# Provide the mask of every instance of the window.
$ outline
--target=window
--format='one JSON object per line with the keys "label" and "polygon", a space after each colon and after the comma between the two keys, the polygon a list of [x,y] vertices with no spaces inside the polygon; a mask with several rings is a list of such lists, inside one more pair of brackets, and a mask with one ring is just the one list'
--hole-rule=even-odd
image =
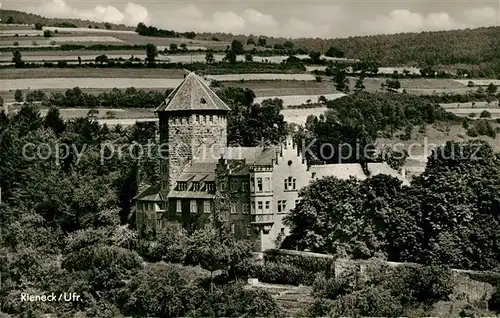
{"label": "window", "polygon": [[206,125],[207,122],[207,115],[203,115],[203,120]]}
{"label": "window", "polygon": [[181,213],[182,211],[182,202],[181,200],[177,200],[176,203],[176,211],[177,213]]}
{"label": "window", "polygon": [[238,192],[239,188],[238,190],[238,180],[234,179],[232,179],[231,182],[231,191],[234,192]]}
{"label": "window", "polygon": [[211,212],[211,205],[209,200],[205,200],[207,201],[204,201],[204,213],[208,213],[207,214]]}
{"label": "window", "polygon": [[262,192],[263,190],[262,178],[257,178],[257,190],[258,192]]}
{"label": "window", "polygon": [[235,234],[235,225],[233,222],[231,225],[231,233],[234,234]]}
{"label": "window", "polygon": [[224,192],[225,190],[225,182],[223,182],[219,185],[221,185],[220,189],[221,187],[221,192]]}
{"label": "window", "polygon": [[262,201],[258,201],[258,209],[260,213],[262,213],[263,207],[263,202]]}
{"label": "window", "polygon": [[284,180],[284,187],[285,191],[289,191],[296,190],[296,179],[291,178],[293,177],[288,177],[290,178]]}
{"label": "window", "polygon": [[187,183],[185,182],[178,182],[177,185],[177,190],[179,191],[183,191],[187,190]]}
{"label": "window", "polygon": [[199,123],[200,121],[200,116],[198,115],[196,115],[196,123]]}
{"label": "window", "polygon": [[191,213],[197,213],[197,204],[196,200],[191,200],[190,203],[190,209]]}
{"label": "window", "polygon": [[312,172],[312,178],[314,179],[316,177],[316,173],[314,172]]}
{"label": "window", "polygon": [[265,192],[271,192],[270,181],[270,179],[271,178],[267,177],[263,180],[265,180],[264,187],[265,185]]}
{"label": "window", "polygon": [[231,202],[231,214],[237,214],[237,204],[235,202]]}
{"label": "window", "polygon": [[248,237],[251,236],[251,227],[248,225],[246,228],[246,234]]}
{"label": "window", "polygon": [[248,192],[249,190],[249,185],[248,181],[242,181],[242,191],[244,192]]}
{"label": "window", "polygon": [[301,201],[297,199],[296,201],[295,199],[295,206],[297,206],[300,202]]}
{"label": "window", "polygon": [[282,213],[286,212],[286,200],[281,200],[283,201],[278,201],[278,213]]}
{"label": "window", "polygon": [[157,220],[157,228],[162,228],[163,226],[163,221],[160,215],[159,217],[158,215]]}
{"label": "window", "polygon": [[265,204],[265,208],[266,212],[269,212],[270,210],[270,201],[266,201]]}
{"label": "window", "polygon": [[192,185],[192,191],[199,191],[200,189],[200,183],[198,182],[193,182]]}
{"label": "window", "polygon": [[213,182],[206,182],[206,189],[208,192],[212,192],[215,191],[215,183]]}
{"label": "window", "polygon": [[209,120],[211,122],[213,122],[213,115],[210,115]]}
{"label": "window", "polygon": [[205,99],[203,98],[201,98],[200,103],[202,104],[206,104],[207,103]]}
{"label": "window", "polygon": [[285,234],[285,228],[281,228],[280,231],[281,234]]}
{"label": "window", "polygon": [[245,203],[247,202],[243,203],[243,214],[248,214],[250,211],[249,212],[250,208],[249,203]]}

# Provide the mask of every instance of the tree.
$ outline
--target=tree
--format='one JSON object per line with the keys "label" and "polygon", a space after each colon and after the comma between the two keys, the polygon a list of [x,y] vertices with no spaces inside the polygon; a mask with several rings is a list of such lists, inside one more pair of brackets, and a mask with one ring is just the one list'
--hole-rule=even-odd
{"label": "tree", "polygon": [[207,64],[211,64],[215,62],[215,57],[214,59],[213,51],[211,50],[207,50],[205,57],[206,62]]}
{"label": "tree", "polygon": [[44,122],[44,126],[47,128],[52,129],[57,136],[59,136],[65,131],[66,127],[66,125],[63,119],[61,118],[59,110],[57,107],[51,106],[48,111],[47,115],[45,117]]}
{"label": "tree", "polygon": [[233,40],[231,44],[231,51],[233,51],[236,55],[243,54],[245,53],[243,45],[240,41],[236,40]]}
{"label": "tree", "polygon": [[87,117],[91,117],[92,118],[96,117],[99,113],[99,109],[98,111],[95,107],[91,108],[90,108],[87,114]]}
{"label": "tree", "polygon": [[19,103],[23,102],[24,100],[24,96],[22,91],[18,89],[18,90],[15,91],[14,97],[16,102]]}
{"label": "tree", "polygon": [[235,64],[237,61],[237,57],[236,53],[232,50],[228,50],[230,51],[227,51],[225,56],[224,59],[226,61],[230,63],[231,64]]}
{"label": "tree", "polygon": [[285,41],[287,42],[284,42],[283,47],[290,50],[293,49],[294,45],[293,42],[289,41]]}
{"label": "tree", "polygon": [[325,56],[339,58],[344,58],[345,56],[344,52],[334,47],[330,47],[325,54]]}
{"label": "tree", "polygon": [[170,51],[175,52],[178,50],[178,45],[174,43],[171,43],[169,47]]}
{"label": "tree", "polygon": [[395,79],[391,80],[387,79],[389,80],[386,80],[386,87],[390,88],[388,89],[393,89],[397,90],[401,88],[401,84],[400,84],[399,80]]}
{"label": "tree", "polygon": [[355,87],[355,91],[361,91],[365,89],[365,87],[363,83],[364,78],[365,77],[361,76],[356,80]]}
{"label": "tree", "polygon": [[491,118],[491,113],[486,110],[485,110],[481,112],[480,117],[481,118]]}
{"label": "tree", "polygon": [[321,53],[317,52],[313,52],[309,53],[309,55],[310,58],[312,63],[315,64],[320,64],[321,62]]}
{"label": "tree", "polygon": [[158,52],[157,47],[153,44],[147,44],[146,47],[146,62],[150,64],[154,64],[157,56],[158,56]]}
{"label": "tree", "polygon": [[263,47],[267,45],[267,40],[264,38],[260,37],[258,40],[258,45]]}
{"label": "tree", "polygon": [[24,62],[22,59],[22,55],[20,51],[16,49],[16,50],[13,51],[13,56],[12,61],[14,64],[16,68],[20,68],[24,67]]}
{"label": "tree", "polygon": [[9,16],[6,21],[7,24],[13,24],[14,22],[14,20],[12,16]]}
{"label": "tree", "polygon": [[43,29],[43,25],[41,23],[37,22],[36,24],[35,22],[35,29],[38,30],[42,30]]}
{"label": "tree", "polygon": [[249,37],[247,40],[247,43],[245,44],[250,45],[255,45],[255,41],[253,37]]}
{"label": "tree", "polygon": [[497,91],[497,86],[492,83],[490,83],[487,88],[486,91],[489,95],[494,95]]}
{"label": "tree", "polygon": [[348,92],[349,90],[349,81],[346,74],[346,70],[343,67],[337,66],[333,71],[335,86],[338,91],[343,92]]}
{"label": "tree", "polygon": [[49,38],[52,37],[52,32],[49,30],[44,30],[43,34],[45,38]]}
{"label": "tree", "polygon": [[285,223],[291,227],[291,233],[282,244],[283,248],[291,248],[295,247],[301,250],[333,254],[345,253],[354,258],[366,258],[371,257],[378,252],[385,252],[386,237],[389,226],[391,211],[396,205],[396,201],[401,190],[401,181],[385,175],[378,175],[361,182],[352,178],[348,180],[340,180],[333,177],[327,177],[313,182],[298,192],[301,199],[298,205],[286,218]]}
{"label": "tree", "polygon": [[183,51],[187,51],[187,45],[184,43],[183,42],[180,46],[180,47],[182,50]]}
{"label": "tree", "polygon": [[109,23],[107,21],[104,25],[106,26],[104,27],[108,30],[111,30],[112,29],[112,25]]}
{"label": "tree", "polygon": [[211,288],[213,292],[213,275],[215,271],[221,270],[227,272],[231,272],[233,268],[244,260],[251,258],[251,247],[248,242],[238,241],[223,228],[216,228],[208,225],[205,229],[194,232],[191,238],[190,246],[186,255],[186,264],[191,265],[198,265],[210,272],[211,284]]}
{"label": "tree", "polygon": [[81,65],[82,64],[82,60],[80,56],[78,56],[78,64]]}
{"label": "tree", "polygon": [[253,60],[253,55],[249,53],[247,53],[246,55],[245,53],[245,58],[246,62],[252,62]]}
{"label": "tree", "polygon": [[250,147],[260,145],[263,139],[268,144],[278,144],[287,134],[285,121],[281,112],[283,108],[283,101],[279,99],[271,99],[265,100],[260,104],[254,104],[255,94],[252,90],[233,87],[229,87],[218,92],[218,95],[230,106],[231,110],[228,116],[228,122],[227,126],[228,136],[228,143],[245,147]]}
{"label": "tree", "polygon": [[[95,62],[98,64],[102,65],[106,63],[106,65],[109,61],[108,57],[104,54],[103,54],[101,55],[100,55],[95,58]],[[80,59],[79,61],[81,61]]]}

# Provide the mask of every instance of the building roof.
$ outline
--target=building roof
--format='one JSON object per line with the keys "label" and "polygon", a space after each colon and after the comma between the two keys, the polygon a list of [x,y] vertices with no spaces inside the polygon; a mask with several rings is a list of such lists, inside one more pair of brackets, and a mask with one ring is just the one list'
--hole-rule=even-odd
{"label": "building roof", "polygon": [[398,179],[403,182],[404,185],[408,185],[409,183],[407,179],[402,176],[399,172],[390,167],[387,163],[383,162],[381,163],[368,163],[367,167],[369,172],[371,176],[374,176],[380,174],[384,174]]}
{"label": "building roof", "polygon": [[360,164],[356,163],[350,164],[336,164],[318,165],[314,165],[310,166],[311,173],[315,173],[315,178],[320,179],[329,176],[333,176],[339,179],[349,179],[350,177],[354,177],[359,180],[363,180],[366,179],[366,175],[363,170]]}
{"label": "building roof", "polygon": [[152,201],[159,202],[164,201],[162,198],[160,190],[161,190],[161,188],[159,184],[151,186],[150,186],[141,192],[134,198],[135,200],[146,201]]}
{"label": "building roof", "polygon": [[[352,163],[348,164],[338,164],[318,165],[314,165],[310,167],[311,173],[315,173],[315,178],[319,179],[324,177],[331,176],[341,179],[345,180],[353,177],[359,180],[364,180],[368,177],[363,170],[361,164],[357,163]],[[400,173],[390,167],[387,163],[383,162],[384,163],[368,163],[367,168],[371,176],[382,174],[388,175],[396,178],[403,182],[403,184],[407,185],[409,184],[408,180],[403,177]]]}
{"label": "building roof", "polygon": [[276,158],[276,154],[280,152],[280,147],[270,147],[266,148],[258,147],[222,147],[224,148],[210,147],[212,148],[201,149],[195,157],[194,162],[217,162],[221,158],[229,160],[240,160],[245,159],[246,165],[268,166],[272,166],[273,162]]}
{"label": "building roof", "polygon": [[191,164],[187,167],[184,170],[180,175],[175,181],[187,182],[188,181],[215,181],[215,171],[217,166],[217,162],[196,162]]}
{"label": "building roof", "polygon": [[173,190],[168,194],[168,198],[172,198],[199,199],[214,199],[216,195],[207,192],[199,191],[177,191]]}
{"label": "building roof", "polygon": [[166,99],[156,110],[156,112],[194,111],[199,110],[210,110],[229,111],[230,109],[208,86],[204,80],[193,72],[191,72],[186,76],[184,80]]}

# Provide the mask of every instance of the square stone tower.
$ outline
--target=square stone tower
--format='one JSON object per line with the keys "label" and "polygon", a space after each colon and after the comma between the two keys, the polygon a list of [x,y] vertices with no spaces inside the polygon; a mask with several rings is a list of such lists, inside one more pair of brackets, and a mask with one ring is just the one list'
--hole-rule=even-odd
{"label": "square stone tower", "polygon": [[208,86],[203,78],[192,72],[186,76],[184,80],[167,98],[156,110],[159,117],[160,133],[160,141],[162,151],[161,170],[161,193],[165,199],[169,192],[174,189],[177,179],[186,166],[199,154],[202,148],[211,149],[219,149],[227,147],[227,114],[230,109]]}

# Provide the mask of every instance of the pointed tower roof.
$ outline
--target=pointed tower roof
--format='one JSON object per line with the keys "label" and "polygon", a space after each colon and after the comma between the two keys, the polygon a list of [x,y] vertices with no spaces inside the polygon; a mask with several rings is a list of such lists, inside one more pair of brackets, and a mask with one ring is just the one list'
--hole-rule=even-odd
{"label": "pointed tower roof", "polygon": [[185,78],[183,82],[176,88],[156,110],[156,112],[194,111],[199,110],[210,110],[229,111],[230,109],[208,86],[202,78],[191,71]]}

